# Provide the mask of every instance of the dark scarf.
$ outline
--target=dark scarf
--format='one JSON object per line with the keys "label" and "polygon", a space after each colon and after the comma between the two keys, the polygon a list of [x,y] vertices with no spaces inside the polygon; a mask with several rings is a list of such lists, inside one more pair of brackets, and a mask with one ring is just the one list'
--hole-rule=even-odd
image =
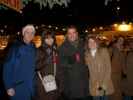
{"label": "dark scarf", "polygon": [[73,42],[70,42],[70,44],[74,46],[76,49],[79,45],[79,40],[77,40]]}

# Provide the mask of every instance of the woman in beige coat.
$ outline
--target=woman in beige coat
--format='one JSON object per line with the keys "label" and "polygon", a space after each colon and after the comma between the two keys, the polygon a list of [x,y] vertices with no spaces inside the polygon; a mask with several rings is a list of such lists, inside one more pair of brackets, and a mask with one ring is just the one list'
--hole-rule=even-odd
{"label": "woman in beige coat", "polygon": [[86,46],[85,59],[87,65],[88,65],[90,76],[89,87],[90,93],[93,97],[93,100],[108,100],[108,95],[111,95],[114,91],[112,82],[111,77],[111,66],[110,57],[107,49],[106,48],[102,48],[98,46],[98,42],[96,38],[94,37],[96,36],[89,36],[91,37],[87,38]]}

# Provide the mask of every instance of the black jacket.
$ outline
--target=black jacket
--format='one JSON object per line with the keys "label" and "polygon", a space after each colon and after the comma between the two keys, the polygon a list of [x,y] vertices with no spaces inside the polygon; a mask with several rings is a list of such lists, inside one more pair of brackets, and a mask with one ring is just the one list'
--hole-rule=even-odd
{"label": "black jacket", "polygon": [[67,96],[71,98],[78,98],[85,97],[89,95],[89,80],[88,69],[86,65],[85,66],[84,57],[84,46],[82,42],[80,41],[77,47],[76,47],[70,43],[70,42],[66,40],[59,49],[59,60],[61,68],[63,72],[62,72],[64,88],[63,93]]}

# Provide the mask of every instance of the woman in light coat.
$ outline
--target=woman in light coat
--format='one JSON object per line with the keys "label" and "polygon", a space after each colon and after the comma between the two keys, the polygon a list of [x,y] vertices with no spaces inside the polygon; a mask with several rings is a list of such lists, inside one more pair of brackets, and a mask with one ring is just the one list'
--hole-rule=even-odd
{"label": "woman in light coat", "polygon": [[99,47],[98,42],[95,36],[90,36],[87,38],[86,45],[85,60],[87,65],[88,65],[90,76],[89,87],[90,93],[93,97],[93,100],[108,100],[108,96],[112,94],[114,91],[112,82],[111,77],[111,63],[109,54],[107,49],[105,48],[103,48]]}

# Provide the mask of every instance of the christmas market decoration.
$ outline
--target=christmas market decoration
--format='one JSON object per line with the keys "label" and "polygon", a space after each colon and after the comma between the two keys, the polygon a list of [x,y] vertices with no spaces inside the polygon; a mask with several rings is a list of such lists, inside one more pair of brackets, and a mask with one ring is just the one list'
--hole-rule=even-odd
{"label": "christmas market decoration", "polygon": [[40,4],[40,8],[41,10],[44,6],[45,7],[49,6],[50,9],[52,9],[54,5],[64,6],[63,5],[66,7],[68,7],[68,3],[70,3],[70,0],[34,0],[35,3],[39,3]]}
{"label": "christmas market decoration", "polygon": [[[0,0],[0,4],[1,4],[7,7],[15,10],[19,12],[22,8],[22,4],[21,0]],[[3,6],[2,5],[2,7],[3,7]]]}
{"label": "christmas market decoration", "polygon": [[0,5],[0,10],[3,10],[1,9],[6,10],[9,9],[4,5]]}
{"label": "christmas market decoration", "polygon": [[49,7],[51,9],[56,5],[67,7],[68,7],[68,3],[69,4],[71,0],[0,0],[0,9],[6,9],[2,6],[4,5],[8,7],[6,8],[11,8],[17,11],[20,11],[22,9],[31,2],[36,3],[34,4],[39,4],[40,5],[40,9],[42,9],[46,7]]}
{"label": "christmas market decoration", "polygon": [[33,0],[22,0],[23,4],[23,5],[27,5],[28,3],[32,1]]}

